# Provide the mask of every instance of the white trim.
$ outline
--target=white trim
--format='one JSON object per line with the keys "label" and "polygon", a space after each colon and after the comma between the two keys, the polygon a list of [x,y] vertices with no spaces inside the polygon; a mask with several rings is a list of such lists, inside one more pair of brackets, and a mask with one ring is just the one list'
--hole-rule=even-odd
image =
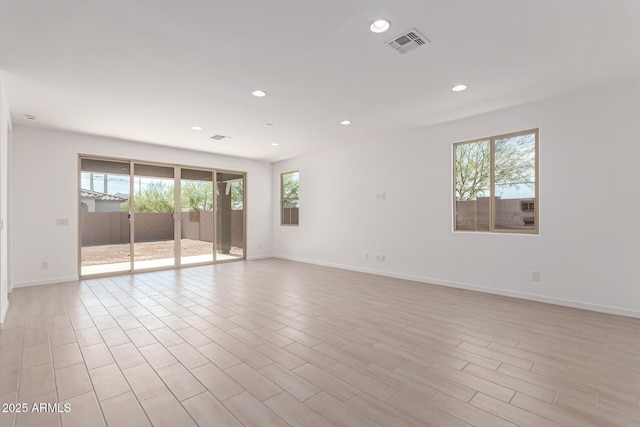
{"label": "white trim", "polygon": [[75,282],[79,281],[79,276],[68,276],[66,277],[61,277],[34,281],[24,282],[18,282],[13,284],[14,289],[33,286],[47,285],[52,284],[57,284],[71,282]]}
{"label": "white trim", "polygon": [[272,255],[259,255],[257,256],[251,256],[246,258],[247,261],[253,260],[268,259],[275,257]]}
{"label": "white trim", "polygon": [[272,257],[282,259],[354,271],[407,280],[434,285],[475,291],[490,294],[510,297],[568,307],[609,314],[618,315],[636,318],[640,318],[640,311],[612,306],[602,305],[585,302],[545,296],[520,292],[510,291],[494,288],[465,283],[461,283],[410,275],[363,268],[339,264],[318,261],[302,258],[292,257],[281,255],[275,255]]}
{"label": "white trim", "polygon": [[6,304],[2,313],[0,313],[0,329],[2,329],[4,325],[7,312],[8,312],[9,300],[7,300]]}

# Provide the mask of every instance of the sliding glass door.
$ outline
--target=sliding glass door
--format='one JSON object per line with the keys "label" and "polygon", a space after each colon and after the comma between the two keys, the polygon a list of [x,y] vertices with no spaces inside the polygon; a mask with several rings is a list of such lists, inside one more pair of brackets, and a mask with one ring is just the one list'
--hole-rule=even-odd
{"label": "sliding glass door", "polygon": [[213,262],[214,219],[213,212],[214,201],[213,194],[213,172],[182,168],[181,173],[180,189],[181,215],[180,225],[181,233],[181,265],[209,262]]}
{"label": "sliding glass door", "polygon": [[244,221],[244,174],[225,172],[216,172],[216,260],[220,261],[225,260],[244,258],[244,253],[245,228]]}
{"label": "sliding glass door", "polygon": [[130,162],[125,162],[84,158],[80,163],[80,210],[79,214],[80,230],[80,255],[81,275],[87,275],[129,271],[131,267],[130,223],[129,218],[130,172]]}
{"label": "sliding glass door", "polygon": [[175,224],[174,215],[175,211],[174,190],[174,167],[161,166],[135,163],[134,168],[134,178],[133,182],[134,190],[133,226],[134,234],[134,270],[174,266],[176,262],[175,247]]}
{"label": "sliding glass door", "polygon": [[176,267],[183,265],[203,264],[245,258],[245,173],[230,172],[121,160],[95,158],[80,156],[80,213],[80,275],[84,276]]}

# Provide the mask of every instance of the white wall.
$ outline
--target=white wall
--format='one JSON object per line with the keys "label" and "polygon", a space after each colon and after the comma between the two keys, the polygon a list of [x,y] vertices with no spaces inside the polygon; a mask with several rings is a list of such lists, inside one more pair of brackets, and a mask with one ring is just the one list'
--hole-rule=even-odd
{"label": "white wall", "polygon": [[[15,126],[13,134],[14,145],[13,160],[13,240],[12,275],[14,287],[61,282],[78,279],[78,153],[86,154],[234,170],[247,172],[247,255],[248,259],[270,256],[272,239],[271,215],[272,189],[271,179],[272,167],[270,163],[151,145],[87,135]],[[56,226],[56,218],[69,218],[69,226]],[[41,269],[41,261],[48,261],[48,269]]]}
{"label": "white wall", "polygon": [[[640,254],[638,223],[640,219],[640,194],[636,191],[640,180],[640,80],[630,84],[609,86],[435,126],[418,129],[368,142],[274,164],[274,201],[278,198],[279,173],[300,169],[300,227],[279,227],[278,204],[274,203],[274,256],[452,286],[461,287],[640,317],[640,283],[636,269]],[[534,128],[540,128],[540,236],[452,233],[452,143],[460,141]],[[540,271],[540,282],[529,281],[531,271]],[[376,261],[376,254],[386,254],[386,263]],[[377,200],[377,193],[385,193],[386,201]]]}
{"label": "white wall", "polygon": [[10,147],[11,143],[10,138],[11,128],[10,117],[4,84],[2,71],[0,73],[0,219],[2,224],[0,234],[0,327],[4,321],[8,305],[9,263],[9,245],[10,241],[8,232],[9,228],[9,203],[10,199],[9,188],[9,171],[11,151]]}

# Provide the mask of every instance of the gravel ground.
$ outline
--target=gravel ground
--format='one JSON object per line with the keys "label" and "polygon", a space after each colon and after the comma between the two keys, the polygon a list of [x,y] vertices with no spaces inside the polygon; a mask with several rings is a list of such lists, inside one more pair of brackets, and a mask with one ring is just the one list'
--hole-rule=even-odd
{"label": "gravel ground", "polygon": [[[111,263],[128,262],[130,259],[130,244],[115,244],[113,245],[103,245],[82,247],[82,266],[97,265]],[[147,260],[169,258],[173,257],[174,253],[174,240],[167,241],[143,242],[135,244],[136,260]],[[182,245],[181,252],[183,256],[190,256],[207,254],[212,252],[212,242],[186,239],[181,239]],[[231,254],[242,256],[242,248],[232,247]]]}

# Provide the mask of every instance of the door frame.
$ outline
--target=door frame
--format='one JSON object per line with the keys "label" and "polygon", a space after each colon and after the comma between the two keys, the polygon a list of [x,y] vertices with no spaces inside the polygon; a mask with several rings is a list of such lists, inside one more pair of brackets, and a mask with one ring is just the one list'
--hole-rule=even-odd
{"label": "door frame", "polygon": [[[77,161],[77,212],[78,216],[77,241],[78,248],[77,265],[79,279],[107,277],[145,272],[161,271],[231,262],[247,260],[247,172],[227,169],[210,168],[206,167],[122,158],[91,154],[79,153]],[[129,163],[130,189],[130,243],[130,263],[129,270],[125,270],[93,274],[82,274],[82,229],[81,216],[82,206],[80,193],[82,180],[82,159],[85,159]],[[133,208],[135,201],[135,164],[141,164],[174,168],[174,250],[175,262],[173,266],[138,269],[134,269],[135,255],[134,249],[135,215]],[[181,172],[182,168],[212,172],[213,194],[213,261],[185,264],[181,263],[181,230],[180,226],[182,213],[181,204]],[[236,259],[217,260],[217,198],[215,193],[217,173],[227,173],[241,176],[243,180],[243,216],[242,220],[243,234],[243,246],[242,256]]]}

